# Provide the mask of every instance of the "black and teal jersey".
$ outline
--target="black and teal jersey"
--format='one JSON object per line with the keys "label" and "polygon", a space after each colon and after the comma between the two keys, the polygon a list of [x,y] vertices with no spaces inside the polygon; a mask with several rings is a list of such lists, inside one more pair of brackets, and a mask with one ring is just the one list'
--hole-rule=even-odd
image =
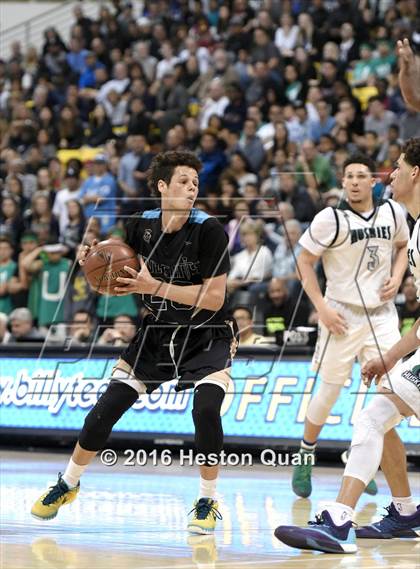
{"label": "black and teal jersey", "polygon": [[[171,233],[162,232],[161,218],[162,214],[160,208],[133,215],[127,222],[127,244],[131,246],[137,254],[143,258],[152,276],[157,279],[171,284],[183,286],[203,284],[205,279],[228,273],[230,269],[227,237],[222,226],[217,219],[200,210],[193,208],[188,219],[179,231]],[[160,322],[195,325],[223,323],[227,316],[227,307],[226,298],[222,308],[216,312],[185,305],[159,297],[148,295],[142,295],[144,304]]]}

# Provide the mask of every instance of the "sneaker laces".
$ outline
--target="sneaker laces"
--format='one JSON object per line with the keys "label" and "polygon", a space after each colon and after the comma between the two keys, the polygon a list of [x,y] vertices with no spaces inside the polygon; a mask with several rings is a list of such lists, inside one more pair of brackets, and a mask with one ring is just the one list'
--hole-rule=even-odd
{"label": "sneaker laces", "polygon": [[[322,513],[318,514],[315,514],[315,520],[313,521],[308,521],[308,525],[314,526],[317,525],[325,525],[326,522]],[[354,522],[352,520],[352,527],[354,528],[358,528],[358,525]]]}
{"label": "sneaker laces", "polygon": [[324,525],[325,523],[324,517],[322,513],[315,515],[315,520],[308,521],[308,525]]}
{"label": "sneaker laces", "polygon": [[53,503],[63,496],[69,489],[67,485],[62,478],[62,473],[60,472],[58,476],[58,482],[54,485],[50,487],[50,491],[48,493],[42,501],[43,505],[49,505]]}
{"label": "sneaker laces", "polygon": [[214,519],[222,520],[222,516],[214,505],[214,501],[210,500],[206,500],[200,499],[195,505],[188,515],[195,511],[195,518],[205,520],[210,513]]}

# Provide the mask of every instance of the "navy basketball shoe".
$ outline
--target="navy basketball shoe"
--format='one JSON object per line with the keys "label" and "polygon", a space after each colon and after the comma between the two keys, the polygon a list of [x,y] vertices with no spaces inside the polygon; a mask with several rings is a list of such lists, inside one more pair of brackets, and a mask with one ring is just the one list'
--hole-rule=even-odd
{"label": "navy basketball shoe", "polygon": [[355,531],[353,527],[353,523],[349,521],[339,527],[335,525],[328,511],[324,510],[320,515],[316,515],[315,521],[308,522],[308,527],[304,528],[297,526],[279,526],[274,533],[279,540],[291,547],[301,549],[315,550],[327,553],[355,553],[357,549]]}
{"label": "navy basketball shoe", "polygon": [[381,520],[369,525],[356,528],[356,537],[363,539],[381,539],[404,538],[420,538],[420,505],[417,506],[417,510],[414,514],[407,516],[400,515],[392,502],[390,506],[386,507],[387,513]]}

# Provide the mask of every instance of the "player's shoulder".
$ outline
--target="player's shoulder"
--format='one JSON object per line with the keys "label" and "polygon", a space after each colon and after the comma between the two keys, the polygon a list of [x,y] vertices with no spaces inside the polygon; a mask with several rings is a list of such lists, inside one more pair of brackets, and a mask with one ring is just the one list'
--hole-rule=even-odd
{"label": "player's shoulder", "polygon": [[320,210],[314,217],[310,225],[318,224],[323,223],[321,224],[330,223],[336,223],[338,213],[338,209],[331,206],[329,206]]}
{"label": "player's shoulder", "polygon": [[212,220],[217,221],[217,219],[211,215],[204,211],[197,208],[192,208],[188,221],[188,223],[193,224],[202,225],[207,222]]}
{"label": "player's shoulder", "polygon": [[187,223],[196,227],[200,229],[200,235],[204,234],[217,232],[223,233],[224,229],[223,226],[216,217],[211,215],[204,211],[193,207]]}

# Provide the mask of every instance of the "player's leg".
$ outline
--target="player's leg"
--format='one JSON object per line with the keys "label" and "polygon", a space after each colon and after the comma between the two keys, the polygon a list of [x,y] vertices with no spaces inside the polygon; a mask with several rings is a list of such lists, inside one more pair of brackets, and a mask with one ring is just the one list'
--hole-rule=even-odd
{"label": "player's leg", "polygon": [[329,416],[332,409],[340,394],[343,385],[350,376],[354,360],[354,355],[358,350],[361,343],[363,330],[360,332],[358,328],[353,326],[345,336],[337,336],[330,334],[321,322],[319,329],[319,334],[313,360],[313,368],[319,375],[319,388],[309,403],[305,418],[303,439],[300,444],[300,453],[306,455],[304,460],[293,468],[292,487],[295,494],[301,497],[307,497],[311,494],[312,488],[311,477],[318,437]]}
{"label": "player's leg", "polygon": [[127,410],[133,405],[140,395],[146,392],[144,384],[134,377],[131,366],[120,358],[113,370],[108,387],[86,417],[75,448],[63,475],[59,474],[57,483],[41,496],[35,503],[31,511],[32,515],[40,519],[51,519],[55,517],[60,507],[73,501],[77,496],[80,486],[80,478],[87,467],[100,449],[102,449],[111,432],[114,425]]}
{"label": "player's leg", "polygon": [[371,480],[379,466],[381,460],[385,433],[398,424],[402,416],[411,416],[414,410],[395,393],[385,392],[377,395],[359,415],[355,424],[350,455],[344,474],[340,491],[334,503],[322,504],[318,511],[316,521],[310,523],[311,528],[299,528],[291,526],[280,526],[276,531],[276,536],[286,544],[303,549],[314,549],[326,552],[349,553],[356,551],[355,534],[352,523],[355,507],[367,483]]}
{"label": "player's leg", "polygon": [[[369,315],[369,323],[370,331],[366,338],[364,345],[358,356],[361,367],[368,361],[379,356],[387,351],[396,343],[400,340],[399,323],[398,314],[394,304],[391,302],[379,308],[377,313]],[[406,465],[405,447],[394,429],[385,434],[384,443],[383,454],[381,462],[381,467],[387,480],[392,478],[394,487],[391,491],[400,492],[403,487],[403,493],[393,493],[393,496],[402,498],[409,495],[409,486]],[[374,479],[366,486],[365,490],[368,494],[375,495],[378,490]],[[391,475],[395,466],[397,469],[394,476]],[[396,460],[392,460],[394,455]]]}
{"label": "player's leg", "polygon": [[210,464],[200,466],[200,486],[198,496],[192,511],[193,516],[188,525],[188,530],[193,533],[209,534],[214,531],[217,518],[221,518],[218,508],[216,491],[219,472],[219,465],[214,463],[218,458],[223,448],[223,432],[221,416],[221,408],[230,380],[230,368],[215,372],[205,377],[195,384],[193,409],[192,414],[195,427],[195,443],[196,451],[207,459]]}

